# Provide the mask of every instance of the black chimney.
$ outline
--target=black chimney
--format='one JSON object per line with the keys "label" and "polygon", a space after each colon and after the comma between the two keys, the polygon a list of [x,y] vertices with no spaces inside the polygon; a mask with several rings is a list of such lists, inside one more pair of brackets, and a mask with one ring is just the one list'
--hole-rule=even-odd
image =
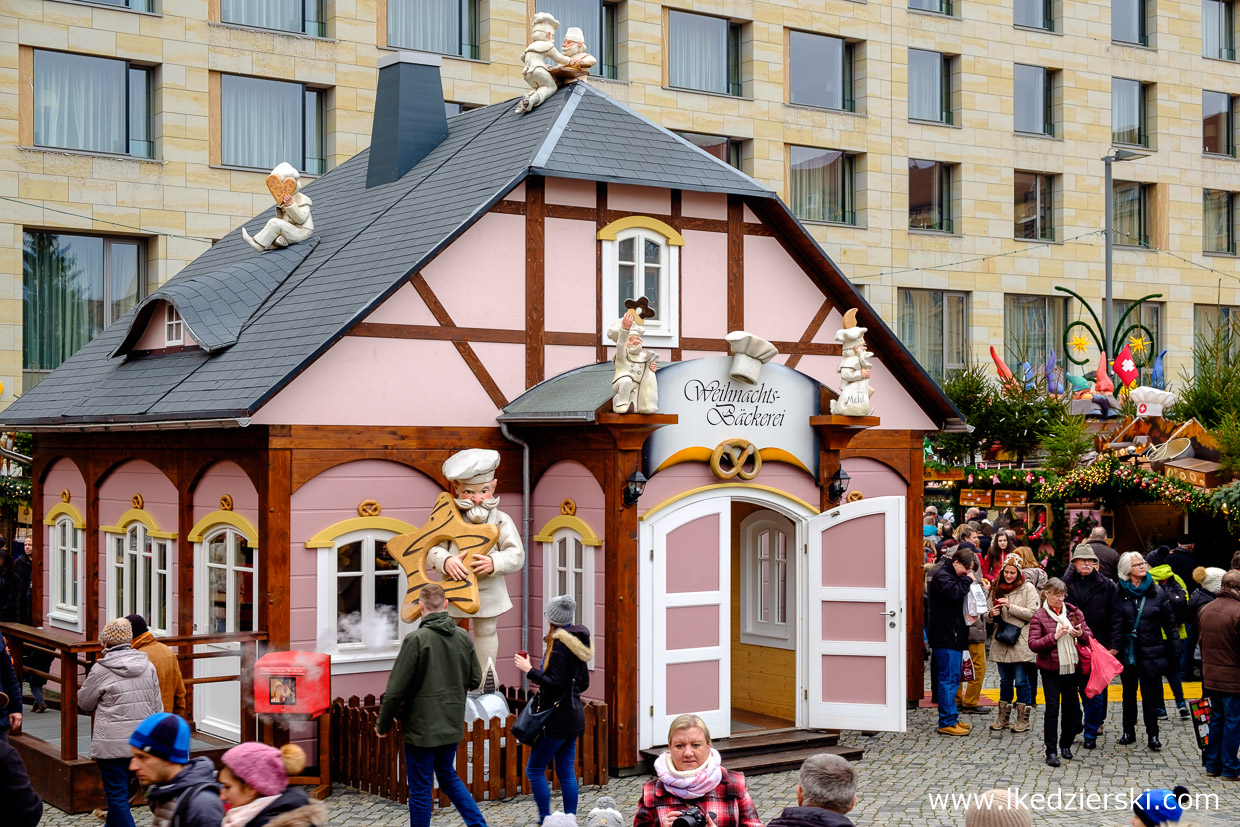
{"label": "black chimney", "polygon": [[441,56],[407,51],[401,51],[380,57],[374,116],[366,184],[367,188],[398,180],[447,137],[448,131],[440,74]]}

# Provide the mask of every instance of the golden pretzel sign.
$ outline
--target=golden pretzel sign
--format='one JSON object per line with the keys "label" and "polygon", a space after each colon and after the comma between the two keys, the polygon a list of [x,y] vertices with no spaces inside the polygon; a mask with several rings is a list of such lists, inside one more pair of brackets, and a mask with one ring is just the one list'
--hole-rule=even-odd
{"label": "golden pretzel sign", "polygon": [[418,595],[423,587],[432,581],[426,570],[426,558],[431,549],[444,542],[454,543],[459,551],[459,558],[467,573],[467,580],[458,581],[445,578],[440,582],[449,603],[467,614],[475,614],[479,608],[479,593],[477,577],[469,564],[475,558],[487,553],[497,543],[500,527],[492,524],[473,524],[463,519],[452,495],[444,491],[437,497],[427,524],[415,532],[394,536],[387,543],[387,550],[401,565],[407,576],[408,585],[401,612],[403,622],[412,623],[421,612]]}
{"label": "golden pretzel sign", "polygon": [[[735,438],[720,443],[713,451],[710,462],[711,470],[719,480],[728,480],[737,477],[747,481],[755,478],[760,471],[762,460],[757,448],[747,440]],[[751,467],[746,469],[746,464],[751,462]]]}

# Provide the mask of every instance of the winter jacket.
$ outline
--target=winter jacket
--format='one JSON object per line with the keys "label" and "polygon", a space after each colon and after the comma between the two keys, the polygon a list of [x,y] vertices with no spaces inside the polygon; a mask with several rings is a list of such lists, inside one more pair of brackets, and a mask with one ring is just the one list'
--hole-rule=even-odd
{"label": "winter jacket", "polygon": [[767,827],[853,827],[853,822],[844,815],[837,812],[817,807],[795,806],[797,807],[786,807],[781,814],[769,822]]}
{"label": "winter jacket", "polygon": [[1022,573],[1026,576],[1026,581],[1032,584],[1039,594],[1049,578],[1045,570],[1040,567],[1030,568],[1022,569]]}
{"label": "winter jacket", "polygon": [[320,801],[311,801],[301,787],[288,787],[278,798],[247,823],[244,827],[321,827],[326,824],[327,812],[325,805]]}
{"label": "winter jacket", "polygon": [[553,632],[551,644],[544,656],[542,669],[532,668],[528,674],[529,680],[541,686],[537,698],[540,710],[560,702],[547,719],[544,730],[547,736],[554,738],[577,738],[585,729],[584,711],[580,693],[588,688],[590,679],[588,663],[594,654],[589,631],[584,625],[568,625]]}
{"label": "winter jacket", "polygon": [[90,758],[120,758],[132,755],[128,741],[140,722],[152,714],[163,711],[162,699],[154,666],[144,654],[126,645],[106,649],[101,657],[90,670],[78,694],[78,707],[83,713],[95,712]]}
{"label": "winter jacket", "polygon": [[376,726],[379,734],[385,734],[399,713],[405,742],[422,749],[459,743],[463,736],[466,693],[482,684],[482,669],[478,663],[472,639],[444,610],[425,617],[420,626],[405,637],[387,684]]}
{"label": "winter jacket", "polygon": [[[214,766],[208,758],[201,756],[192,759],[176,776],[167,782],[150,786],[146,792],[148,803],[154,815],[153,827],[161,821],[161,815],[170,819],[168,827],[219,827],[225,813],[219,796],[220,787],[216,780]],[[199,787],[188,799],[182,797]]]}
{"label": "winter jacket", "polygon": [[185,683],[177,659],[171,648],[157,640],[149,630],[133,640],[132,647],[148,657],[155,668],[159,683],[164,711],[187,718]]}
{"label": "winter jacket", "polygon": [[1118,597],[1119,588],[1116,582],[1105,577],[1099,569],[1084,577],[1070,567],[1063,578],[1067,587],[1066,600],[1081,610],[1094,636],[1105,648],[1118,650],[1118,644],[1121,637]]}
{"label": "winter jacket", "polygon": [[1163,565],[1149,569],[1149,573],[1162,590],[1171,605],[1181,639],[1186,639],[1185,624],[1191,620],[1191,610],[1188,603],[1188,594],[1184,583],[1168,564]]}
{"label": "winter jacket", "polygon": [[[1058,673],[1059,667],[1058,642],[1054,636],[1056,623],[1044,606],[1037,610],[1030,623],[1029,646],[1036,654],[1036,664],[1038,668]],[[1083,633],[1075,642],[1080,646],[1087,646],[1093,635],[1080,609],[1065,600],[1064,611],[1068,612],[1069,622],[1074,626],[1082,629]],[[1081,671],[1078,663],[1077,673]]]}
{"label": "winter jacket", "polygon": [[957,576],[951,558],[945,558],[931,570],[928,594],[929,615],[927,627],[927,636],[931,647],[965,651],[968,647],[968,632],[964,614],[964,600],[973,581],[970,575]]}
{"label": "winter jacket", "polygon": [[0,622],[10,622],[27,623],[29,618],[23,613],[28,601],[29,580],[23,580],[14,563],[10,563],[8,567],[0,570]]}
{"label": "winter jacket", "polygon": [[1116,580],[1118,575],[1117,571],[1120,554],[1103,540],[1091,540],[1087,544],[1095,553],[1098,559],[1098,569],[1104,577],[1112,581]]}
{"label": "winter jacket", "polygon": [[1193,552],[1181,547],[1176,547],[1168,556],[1165,562],[1180,580],[1182,585],[1185,585],[1186,593],[1189,597],[1197,589],[1198,584],[1192,577],[1193,572],[1199,565]]}
{"label": "winter jacket", "polygon": [[0,688],[8,697],[8,706],[0,710],[0,731],[8,730],[11,726],[10,714],[22,712],[23,706],[21,689],[3,634],[0,634]]}
{"label": "winter jacket", "polygon": [[[1167,673],[1169,663],[1178,663],[1180,654],[1180,640],[1172,607],[1164,592],[1148,573],[1139,586],[1133,587],[1129,579],[1119,582],[1118,604],[1120,619],[1120,636],[1117,648],[1123,663],[1126,637],[1136,628],[1135,649],[1136,667],[1143,676],[1163,675]],[[1146,600],[1138,623],[1137,610],[1144,595]]]}
{"label": "winter jacket", "polygon": [[[967,637],[970,645],[986,642],[987,636],[986,628],[987,618],[984,614],[978,616],[976,621],[968,626]],[[974,580],[985,588],[985,581],[977,567],[970,573]]]}
{"label": "winter jacket", "polygon": [[1039,596],[1034,586],[1027,581],[1006,595],[999,592],[997,585],[993,586],[988,597],[988,606],[993,609],[996,597],[1006,597],[1009,603],[1002,608],[998,617],[1011,624],[1021,628],[1020,637],[1016,643],[1010,646],[999,641],[997,637],[991,642],[990,660],[997,663],[1032,663],[1035,658],[1028,644],[1029,630],[1029,623],[1039,606]]}
{"label": "winter jacket", "polygon": [[762,827],[755,806],[749,793],[742,773],[723,768],[720,783],[712,790],[700,798],[691,800],[682,799],[667,791],[662,782],[657,777],[644,783],[632,827],[660,827],[664,815],[685,810],[691,806],[696,806],[703,812],[715,813],[714,821],[718,827]]}
{"label": "winter jacket", "polygon": [[1212,601],[1217,598],[1218,594],[1207,589],[1203,586],[1199,585],[1189,598],[1189,607],[1193,618],[1199,622],[1201,610]]}
{"label": "winter jacket", "polygon": [[1209,691],[1225,693],[1240,693],[1240,596],[1229,590],[1222,590],[1217,598],[1202,610],[1199,622],[1204,688]]}
{"label": "winter jacket", "polygon": [[4,824],[8,827],[35,827],[41,819],[43,808],[42,802],[33,790],[27,771],[16,749],[5,740],[0,740],[0,811],[5,814]]}

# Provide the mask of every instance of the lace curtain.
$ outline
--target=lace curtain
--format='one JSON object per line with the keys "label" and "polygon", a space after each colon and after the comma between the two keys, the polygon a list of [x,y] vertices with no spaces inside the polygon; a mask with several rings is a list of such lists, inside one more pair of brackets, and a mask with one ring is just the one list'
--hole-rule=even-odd
{"label": "lace curtain", "polygon": [[126,126],[127,118],[126,93],[127,67],[124,61],[41,51],[34,52],[34,139],[35,145],[124,154],[128,151]]}
{"label": "lace curtain", "polygon": [[227,23],[288,31],[301,32],[303,28],[303,0],[221,0],[221,20]]}
{"label": "lace curtain", "polygon": [[909,117],[913,119],[935,121],[943,121],[944,81],[943,71],[944,63],[941,53],[911,49],[908,52],[908,95]]}
{"label": "lace curtain", "polygon": [[668,58],[669,85],[675,87],[728,94],[728,20],[677,11],[668,11]]}
{"label": "lace curtain", "polygon": [[223,75],[221,88],[221,162],[226,165],[271,169],[284,160],[300,169],[304,169],[303,146],[303,89],[300,84],[229,75]]}
{"label": "lace curtain", "polygon": [[789,160],[791,207],[799,219],[842,223],[851,221],[852,201],[851,182],[848,178],[848,159],[843,151],[791,146]]}
{"label": "lace curtain", "polygon": [[390,46],[430,52],[458,55],[462,54],[462,0],[388,0],[388,42]]}
{"label": "lace curtain", "polygon": [[942,376],[944,369],[944,318],[943,293],[938,291],[905,289],[899,288],[897,326],[900,339],[931,376]]}

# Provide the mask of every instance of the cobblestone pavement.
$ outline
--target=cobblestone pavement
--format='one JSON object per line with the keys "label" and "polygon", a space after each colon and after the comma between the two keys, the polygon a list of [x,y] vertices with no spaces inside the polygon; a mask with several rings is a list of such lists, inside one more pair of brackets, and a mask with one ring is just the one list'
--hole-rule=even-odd
{"label": "cobblestone pavement", "polygon": [[[1208,778],[1202,773],[1191,722],[1177,718],[1162,723],[1163,750],[1156,754],[1145,749],[1143,733],[1135,746],[1117,747],[1120,705],[1112,702],[1103,736],[1096,751],[1083,750],[1078,739],[1073,759],[1057,770],[1046,766],[1042,760],[1040,708],[1034,715],[1032,732],[992,734],[986,727],[987,716],[961,716],[973,724],[974,732],[966,738],[937,735],[935,709],[910,709],[906,733],[868,736],[845,730],[841,742],[864,748],[858,805],[851,816],[858,825],[924,827],[964,824],[963,809],[933,807],[930,795],[975,792],[994,787],[1016,788],[1023,794],[1109,793],[1113,796],[1152,787],[1168,787],[1183,783],[1196,793],[1217,795],[1216,809],[1197,814],[1206,827],[1240,824],[1240,783]],[[333,826],[403,827],[409,823],[404,806],[338,786],[328,801]],[[795,803],[796,773],[753,776],[748,783],[763,823],[777,816],[784,806]],[[1050,825],[1128,825],[1131,813],[1126,808],[1101,811],[1095,803],[1092,810],[1044,810],[1035,816],[1035,823]],[[613,779],[607,787],[582,789],[580,810],[587,813],[601,794],[616,798],[626,819],[631,819],[645,777]],[[489,825],[500,827],[533,825],[535,812],[532,797],[524,796],[509,801],[482,804]],[[70,816],[49,807],[43,823],[52,827],[100,827],[90,815]],[[436,811],[431,823],[437,827],[459,827],[463,823],[452,808]],[[149,810],[133,811],[138,827],[150,824]]]}

